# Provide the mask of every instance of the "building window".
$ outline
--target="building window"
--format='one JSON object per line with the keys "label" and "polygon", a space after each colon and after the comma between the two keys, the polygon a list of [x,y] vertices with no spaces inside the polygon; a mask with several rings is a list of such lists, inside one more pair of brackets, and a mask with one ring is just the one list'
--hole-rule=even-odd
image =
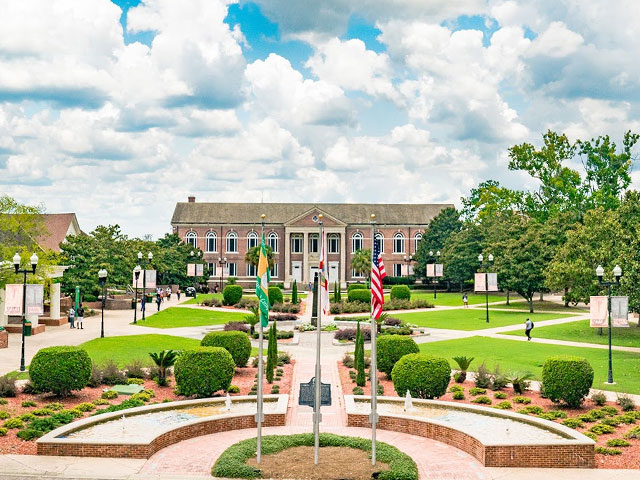
{"label": "building window", "polygon": [[271,249],[273,253],[278,253],[278,237],[277,233],[273,232],[269,233],[267,240],[268,244],[268,245]]}
{"label": "building window", "polygon": [[291,253],[302,253],[303,251],[303,236],[298,234],[296,235],[292,235],[291,238]]}
{"label": "building window", "polygon": [[414,236],[414,253],[416,253],[418,251],[419,243],[422,239],[422,233],[416,233]]}
{"label": "building window", "polygon": [[258,246],[258,234],[254,231],[252,231],[248,233],[247,238],[247,250]]}
{"label": "building window", "polygon": [[236,233],[234,232],[230,232],[227,234],[226,241],[226,252],[229,253],[237,253],[238,251],[238,237]]}
{"label": "building window", "polygon": [[277,278],[278,276],[278,263],[274,263],[273,267],[270,270],[270,274],[271,278]]}
{"label": "building window", "polygon": [[357,232],[352,235],[352,253],[362,249],[363,247],[363,236],[361,233]]}
{"label": "building window", "polygon": [[402,275],[402,264],[393,264],[393,275],[396,277],[401,277]]}
{"label": "building window", "polygon": [[352,278],[361,278],[364,276],[361,273],[356,271],[357,270],[352,269]]}
{"label": "building window", "polygon": [[377,244],[379,252],[382,253],[384,252],[384,237],[381,233],[377,232],[374,236],[376,244]]}
{"label": "building window", "polygon": [[228,263],[228,276],[233,277],[237,276],[237,267],[236,263]]}
{"label": "building window", "polygon": [[212,277],[216,275],[216,263],[210,262],[208,262],[208,266],[209,276]]}
{"label": "building window", "polygon": [[328,238],[328,253],[339,253],[339,235],[335,234],[331,234]]}
{"label": "building window", "polygon": [[399,232],[395,234],[394,233],[393,242],[393,253],[405,253],[405,238],[403,234]]}
{"label": "building window", "polygon": [[319,249],[318,241],[319,239],[319,235],[317,234],[310,234],[309,237],[309,252],[312,253],[318,253]]}
{"label": "building window", "polygon": [[191,231],[186,234],[186,243],[190,245],[194,248],[197,248],[197,235],[195,232]]}
{"label": "building window", "polygon": [[208,232],[206,235],[206,252],[217,252],[217,236],[215,232]]}
{"label": "building window", "polygon": [[251,277],[255,277],[257,274],[257,268],[255,265],[251,264],[247,264],[246,267],[247,276]]}

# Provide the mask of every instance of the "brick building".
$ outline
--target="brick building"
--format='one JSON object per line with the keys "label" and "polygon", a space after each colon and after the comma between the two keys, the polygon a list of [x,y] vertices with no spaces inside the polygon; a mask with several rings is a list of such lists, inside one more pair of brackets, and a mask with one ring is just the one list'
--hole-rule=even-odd
{"label": "brick building", "polygon": [[[327,239],[327,258],[330,282],[338,281],[342,284],[364,280],[350,265],[354,251],[371,248],[371,236],[370,215],[376,214],[375,237],[380,244],[387,273],[392,276],[403,276],[411,273],[409,257],[415,253],[418,243],[429,223],[442,209],[454,206],[449,204],[350,204],[308,203],[198,203],[190,196],[187,203],[177,203],[171,222],[174,231],[186,242],[201,249],[212,276],[210,283],[219,283],[220,276],[234,276],[245,286],[255,281],[256,269],[244,261],[248,249],[259,244],[261,225],[261,214],[265,214],[265,238],[274,253],[275,265],[271,272],[272,283],[284,283],[287,288],[295,279],[303,285],[312,280],[318,264],[320,248],[318,218],[322,213]],[[226,258],[227,266],[220,272],[219,260]]]}

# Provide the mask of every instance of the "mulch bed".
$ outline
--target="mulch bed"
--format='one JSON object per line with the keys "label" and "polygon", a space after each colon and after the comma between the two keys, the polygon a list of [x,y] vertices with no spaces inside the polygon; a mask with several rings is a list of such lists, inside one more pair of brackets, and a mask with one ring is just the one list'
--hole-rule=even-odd
{"label": "mulch bed", "polygon": [[[640,439],[627,439],[632,444],[627,447],[607,447],[607,441],[616,438],[623,438],[625,433],[640,423],[640,420],[634,425],[621,424],[615,428],[615,433],[598,435],[597,446],[608,448],[618,448],[624,452],[620,455],[608,455],[596,454],[596,464],[598,468],[617,469],[640,469]],[[569,418],[584,414],[593,409],[601,408],[589,399],[585,400],[581,409],[571,409],[554,403],[548,399],[544,398],[536,391],[527,391],[522,395],[531,399],[530,405],[537,405],[547,410],[563,410]],[[338,364],[340,377],[344,394],[349,395],[357,384],[350,378],[349,371],[354,369],[345,367],[341,360]],[[513,403],[513,398],[519,395],[514,393],[512,388],[506,388],[501,391],[508,396],[504,399],[496,399],[492,396],[495,392],[488,389],[485,395],[489,397],[495,405],[503,401],[510,401],[513,405],[511,411],[517,411],[527,405]],[[460,384],[465,390],[465,400],[454,400],[452,392],[448,392],[438,400],[478,405],[471,402],[474,397],[469,394],[468,390],[476,385],[471,381]],[[384,373],[379,372],[378,383],[384,387],[383,396],[398,397],[392,382]],[[580,432],[586,432],[594,423],[585,423],[583,427],[575,429]],[[366,384],[363,388],[365,395],[371,395],[370,383],[368,379]],[[612,406],[618,409],[620,414],[624,413],[615,402],[607,402],[606,406]],[[561,423],[563,419],[558,419],[556,423]],[[454,385],[453,380],[450,385]]]}

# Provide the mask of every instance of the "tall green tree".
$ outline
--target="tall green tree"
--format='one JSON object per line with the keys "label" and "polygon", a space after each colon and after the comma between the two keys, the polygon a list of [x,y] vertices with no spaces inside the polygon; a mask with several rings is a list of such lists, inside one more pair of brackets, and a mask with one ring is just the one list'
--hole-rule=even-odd
{"label": "tall green tree", "polygon": [[476,188],[472,189],[469,197],[462,199],[463,206],[462,213],[463,218],[467,221],[481,221],[486,218],[490,218],[502,212],[509,212],[522,210],[524,202],[524,193],[501,186],[499,182],[494,180],[488,180],[479,184]]}
{"label": "tall green tree", "polygon": [[460,213],[454,208],[447,208],[443,210],[432,220],[419,243],[417,251],[414,256],[414,274],[421,278],[425,278],[426,274],[426,265],[430,260],[429,250],[435,252],[443,249],[451,235],[459,231],[463,225],[460,219]]}
{"label": "tall green tree", "polygon": [[459,285],[461,292],[465,283],[472,280],[477,269],[478,262],[477,257],[482,251],[482,246],[484,233],[480,225],[473,222],[466,222],[461,230],[451,235],[445,245],[442,254],[444,269],[446,277]]}
{"label": "tall green tree", "polygon": [[[250,248],[245,255],[245,262],[249,264],[253,265],[257,267],[259,262],[260,250],[260,246]],[[268,264],[270,268],[273,268],[274,262],[274,257],[273,252],[270,246],[265,245],[266,248]]]}

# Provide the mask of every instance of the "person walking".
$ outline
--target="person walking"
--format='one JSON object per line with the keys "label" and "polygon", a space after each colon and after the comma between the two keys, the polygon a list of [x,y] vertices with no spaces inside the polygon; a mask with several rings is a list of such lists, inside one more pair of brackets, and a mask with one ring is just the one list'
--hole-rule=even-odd
{"label": "person walking", "polygon": [[156,295],[157,310],[159,313],[161,305],[162,301],[162,293]]}
{"label": "person walking", "polygon": [[463,301],[464,308],[468,308],[468,297],[466,293],[464,293],[462,297],[462,301]]}
{"label": "person walking", "polygon": [[527,337],[528,341],[531,341],[531,331],[534,327],[534,323],[529,319],[531,318],[527,318],[525,324],[525,333]]}
{"label": "person walking", "polygon": [[181,295],[181,291],[179,287],[178,288],[176,293],[178,302],[180,301]]}
{"label": "person walking", "polygon": [[76,313],[77,319],[77,328],[79,329],[83,329],[83,326],[84,308],[81,302],[78,307],[78,309]]}
{"label": "person walking", "polygon": [[170,286],[169,285],[166,289],[166,296],[168,303],[171,299],[171,297],[172,291]]}
{"label": "person walking", "polygon": [[75,311],[73,307],[74,306],[71,306],[68,313],[68,321],[70,325],[70,328],[75,328]]}

